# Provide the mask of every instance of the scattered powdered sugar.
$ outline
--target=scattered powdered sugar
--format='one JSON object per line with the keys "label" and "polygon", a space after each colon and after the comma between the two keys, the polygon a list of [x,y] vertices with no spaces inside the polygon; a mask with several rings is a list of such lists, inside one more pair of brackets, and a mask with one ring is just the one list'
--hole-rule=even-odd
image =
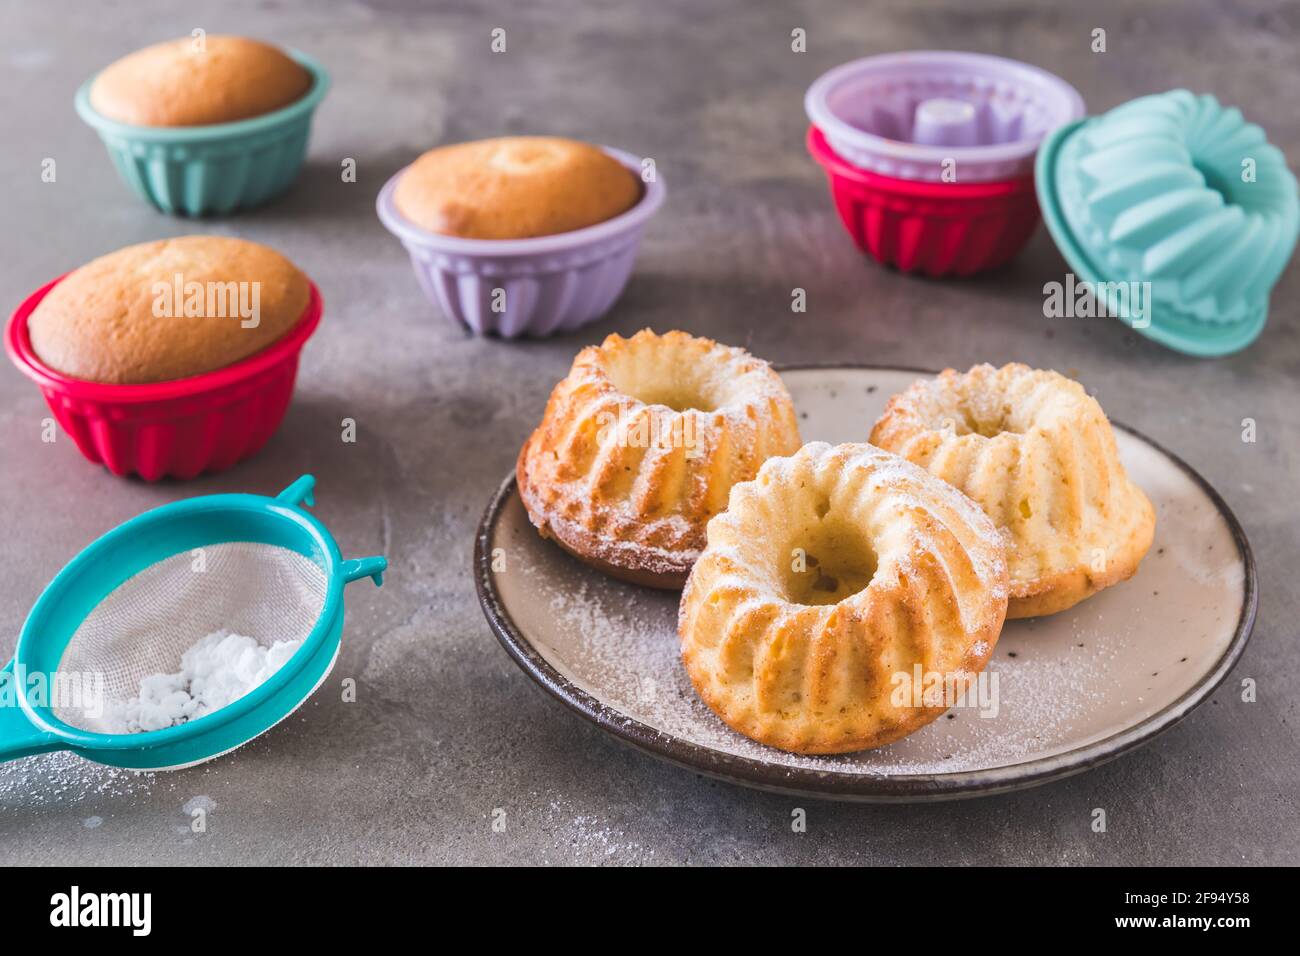
{"label": "scattered powdered sugar", "polygon": [[992,659],[985,669],[988,681],[998,680],[998,716],[983,718],[977,708],[950,710],[952,721],[945,716],[918,732],[919,744],[907,747],[912,738],[863,756],[867,771],[894,774],[942,773],[1009,765],[1067,750],[1067,739],[1079,718],[1105,700],[1105,693],[1096,680],[1098,672],[1094,656],[1082,653],[1061,659],[1027,657],[1021,652],[1012,660],[1005,653]]}
{"label": "scattered powdered sugar", "polygon": [[697,697],[679,657],[679,640],[676,632],[677,594],[626,587],[583,572],[580,579],[556,580],[540,568],[528,574],[542,591],[554,629],[554,646],[540,648],[563,673],[603,702],[610,716],[629,725],[638,721],[661,733],[711,749],[780,766],[843,773],[902,775],[945,773],[1009,765],[1072,749],[1089,735],[1092,719],[1110,697],[1111,669],[1124,668],[1129,645],[1128,628],[1117,634],[1097,626],[1081,630],[1076,616],[1070,632],[1051,641],[1052,651],[1044,651],[1038,622],[1009,622],[986,670],[989,681],[996,681],[996,716],[981,716],[980,706],[958,707],[906,739],[881,749],[839,756],[810,756],[787,753],[756,743],[730,729]]}
{"label": "scattered powdered sugar", "polygon": [[179,672],[149,675],[141,680],[139,694],[124,702],[110,702],[94,730],[106,733],[134,733],[156,731],[205,716],[239,699],[264,682],[289,660],[301,645],[301,640],[277,641],[267,648],[253,638],[222,630],[206,635],[182,653]]}
{"label": "scattered powdered sugar", "polygon": [[654,850],[629,837],[623,829],[592,814],[577,812],[559,801],[552,801],[541,823],[542,827],[554,836],[556,849],[585,863],[643,864],[653,862]]}
{"label": "scattered powdered sugar", "polygon": [[98,805],[105,799],[133,798],[150,792],[160,778],[155,773],[116,768],[90,762],[68,751],[59,751],[0,764],[0,814],[7,812],[9,807],[65,807],[70,804],[91,801]]}

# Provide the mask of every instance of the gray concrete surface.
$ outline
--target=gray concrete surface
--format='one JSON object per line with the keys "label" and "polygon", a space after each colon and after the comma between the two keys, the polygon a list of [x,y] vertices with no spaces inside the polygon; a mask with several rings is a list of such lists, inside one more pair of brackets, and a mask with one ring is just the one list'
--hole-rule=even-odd
{"label": "gray concrete surface", "polygon": [[[260,456],[224,474],[183,485],[121,481],[82,460],[69,440],[39,441],[46,409],[35,388],[6,364],[0,371],[0,651],[7,654],[32,603],[58,568],[94,537],[143,509],[189,495],[230,490],[275,491],[306,470],[319,476],[319,513],[351,556],[385,551],[393,564],[386,588],[354,587],[338,675],[357,678],[360,701],[344,705],[333,681],[285,725],[232,757],[174,775],[139,777],[49,756],[0,767],[0,863],[893,863],[1222,864],[1300,863],[1299,679],[1296,477],[1300,472],[1300,271],[1293,265],[1275,291],[1271,323],[1256,346],[1227,360],[1195,361],[1158,348],[1109,320],[1045,320],[1040,287],[1065,267],[1043,231],[1009,270],[972,281],[932,282],[903,277],[861,259],[839,227],[819,171],[803,152],[802,91],[824,68],[863,54],[913,48],[960,48],[1019,57],[1055,70],[1078,86],[1094,113],[1138,94],[1185,85],[1242,106],[1300,166],[1300,79],[1294,55],[1300,23],[1297,5],[1200,2],[1072,5],[993,2],[642,3],[633,5],[416,3],[308,4],[225,2],[181,10],[175,3],[8,3],[0,16],[0,195],[5,215],[0,297],[7,311],[46,279],[121,245],[194,231],[245,236],[283,249],[319,282],[327,305],[324,325],[305,351],[297,397],[280,432]],[[1189,719],[1145,749],[1084,776],[1016,795],[938,806],[863,807],[788,800],[701,778],[626,749],[543,698],[494,642],[476,604],[469,564],[474,524],[574,352],[612,331],[684,327],[789,363],[841,360],[935,366],[1015,359],[1077,373],[1112,413],[1177,451],[1219,488],[1249,531],[1263,583],[1257,632],[1232,681]],[[625,297],[608,318],[566,338],[520,343],[469,339],[421,298],[400,248],[373,217],[373,197],[385,178],[421,150],[438,143],[518,131],[575,135],[655,157],[671,188]],[[327,64],[336,85],[319,112],[308,165],[292,194],[257,213],[193,224],[154,213],[119,183],[97,139],[74,115],[71,95],[87,74],[127,51],[201,26],[301,46]],[[183,807],[197,796],[212,801],[207,833],[192,834]],[[1258,681],[1259,702],[1244,705],[1234,687],[1243,676]],[[792,287],[808,289],[808,315],[791,317]],[[795,802],[808,808],[808,832],[790,832]],[[808,30],[808,53],[789,52],[791,28]],[[507,53],[489,53],[489,30],[507,29]],[[358,420],[358,443],[340,442],[341,418]],[[1092,28],[1107,29],[1108,53],[1089,52]],[[359,182],[340,183],[342,158],[357,159]],[[1108,833],[1090,831],[1092,808],[1107,809]],[[1258,421],[1258,443],[1239,441],[1245,417]],[[42,158],[57,159],[57,183],[41,182]],[[492,832],[493,808],[507,810],[507,831]]]}

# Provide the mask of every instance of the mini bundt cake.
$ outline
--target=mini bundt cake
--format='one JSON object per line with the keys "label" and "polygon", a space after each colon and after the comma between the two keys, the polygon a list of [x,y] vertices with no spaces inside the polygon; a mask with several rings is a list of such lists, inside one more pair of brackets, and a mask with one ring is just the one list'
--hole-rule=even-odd
{"label": "mini bundt cake", "polygon": [[676,331],[660,335],[646,329],[627,340],[615,334],[577,354],[568,376],[552,391],[541,423],[522,448],[516,468],[520,496],[534,526],[571,553],[615,577],[656,587],[680,588],[703,547],[708,519],[724,509],[733,484],[752,478],[768,457],[793,453],[801,444],[792,402],[782,381],[769,365],[741,350]]}
{"label": "mini bundt cake", "polygon": [[684,663],[697,693],[730,727],[761,743],[798,753],[841,753],[882,746],[911,733],[938,717],[954,702],[945,695],[899,693],[918,673],[943,676],[933,688],[966,687],[987,663],[1002,628],[1007,607],[1008,574],[1003,543],[995,525],[965,496],[903,459],[866,444],[831,445],[813,441],[791,457],[770,459],[754,480],[734,487],[728,509],[708,524],[708,545],[691,573],[680,604],[679,632]]}
{"label": "mini bundt cake", "polygon": [[1130,578],[1153,541],[1155,514],[1147,497],[1128,477],[1119,459],[1113,431],[1100,405],[1077,383],[1057,373],[1014,363],[998,369],[983,363],[962,374],[950,369],[931,380],[922,380],[892,398],[871,432],[870,442],[915,462],[970,496],[1008,535],[1008,555],[1011,577],[1010,618],[1049,615],[1066,609],[1099,590]]}

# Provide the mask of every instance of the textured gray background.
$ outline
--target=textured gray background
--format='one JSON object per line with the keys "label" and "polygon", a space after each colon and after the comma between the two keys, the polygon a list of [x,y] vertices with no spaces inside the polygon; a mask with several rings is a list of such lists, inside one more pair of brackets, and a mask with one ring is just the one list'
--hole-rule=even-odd
{"label": "textured gray background", "polygon": [[[349,555],[387,552],[393,569],[384,590],[354,584],[338,675],[358,679],[360,702],[343,705],[333,681],[287,724],[230,758],[178,774],[138,778],[65,758],[37,758],[0,768],[0,863],[441,862],[1300,863],[1300,767],[1297,760],[1297,517],[1300,277],[1293,265],[1274,293],[1272,321],[1256,346],[1232,358],[1198,362],[1158,348],[1108,320],[1044,320],[1039,289],[1065,267],[1043,231],[1010,269],[975,281],[920,282],[862,260],[843,233],[803,144],[802,91],[826,67],[864,54],[914,48],[959,48],[1024,58],[1066,76],[1096,113],[1136,95],[1184,85],[1245,107],[1297,166],[1300,153],[1297,5],[1195,2],[1093,5],[1088,13],[1018,2],[639,3],[626,5],[430,3],[386,1],[370,4],[215,3],[180,13],[173,3],[7,3],[0,21],[0,194],[5,215],[0,301],[7,311],[48,278],[122,245],[195,231],[246,236],[281,248],[321,285],[326,319],[304,354],[298,393],[282,429],[260,456],[228,473],[183,485],[122,481],[83,461],[69,440],[40,443],[45,408],[35,387],[6,365],[0,371],[0,650],[7,654],[31,605],[52,575],[89,540],[143,509],[194,494],[238,489],[272,493],[306,470],[319,476],[319,512]],[[612,331],[686,328],[788,363],[841,360],[935,366],[1018,360],[1077,373],[1110,411],[1178,452],[1220,489],[1248,530],[1260,568],[1263,600],[1256,635],[1229,685],[1178,727],[1143,750],[1081,777],[1016,795],[937,806],[864,807],[808,802],[808,833],[790,833],[791,800],[707,780],[625,749],[542,697],[492,639],[475,600],[470,567],[473,527],[575,351]],[[373,216],[373,194],[395,169],[434,143],[525,131],[574,135],[655,157],[671,189],[625,296],[608,318],[570,337],[521,344],[468,339],[423,302],[400,248]],[[138,47],[197,27],[296,44],[324,62],[336,83],[318,114],[308,165],[294,191],[270,207],[225,221],[190,223],[158,214],[129,194],[72,108],[72,92],[91,71]],[[183,806],[204,796],[212,807],[206,835],[190,834]],[[1244,675],[1259,681],[1259,703],[1242,704],[1233,688]],[[808,289],[809,314],[790,315],[790,288]],[[489,54],[488,32],[505,26],[509,52]],[[1089,31],[1106,27],[1110,52],[1091,54]],[[808,29],[809,53],[788,51],[794,26]],[[341,158],[357,159],[360,182],[340,183]],[[360,423],[357,445],[338,440],[344,416]],[[1107,809],[1109,833],[1090,832],[1092,808]],[[1244,417],[1258,420],[1258,444],[1239,441]],[[40,182],[42,158],[57,159],[58,183]],[[490,831],[494,807],[508,811],[507,833]]]}

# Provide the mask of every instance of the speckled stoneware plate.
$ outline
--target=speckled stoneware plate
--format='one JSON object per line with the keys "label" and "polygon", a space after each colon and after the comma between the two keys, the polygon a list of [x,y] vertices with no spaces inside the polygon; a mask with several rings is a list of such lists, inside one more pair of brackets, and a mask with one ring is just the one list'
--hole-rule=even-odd
{"label": "speckled stoneware plate", "polygon": [[[845,756],[807,757],[772,750],[731,731],[698,700],[679,661],[676,631],[677,595],[615,582],[571,558],[531,528],[510,476],[496,493],[480,525],[475,558],[478,593],[490,625],[512,658],[547,692],[615,737],[673,763],[736,783],[799,794],[871,801],[941,800],[1020,789],[1077,773],[1129,751],[1171,726],[1208,697],[1240,657],[1253,625],[1257,600],[1255,569],[1246,537],[1219,495],[1188,465],[1131,429],[1115,426],[1124,466],[1157,507],[1156,541],[1135,577],[1060,614],[1042,619],[1007,622],[987,672],[997,678],[997,708],[955,708],[924,729],[887,747]],[[926,372],[915,370],[854,367],[784,368],[805,440],[863,441],[888,398]],[[494,552],[505,569],[492,571]]]}

